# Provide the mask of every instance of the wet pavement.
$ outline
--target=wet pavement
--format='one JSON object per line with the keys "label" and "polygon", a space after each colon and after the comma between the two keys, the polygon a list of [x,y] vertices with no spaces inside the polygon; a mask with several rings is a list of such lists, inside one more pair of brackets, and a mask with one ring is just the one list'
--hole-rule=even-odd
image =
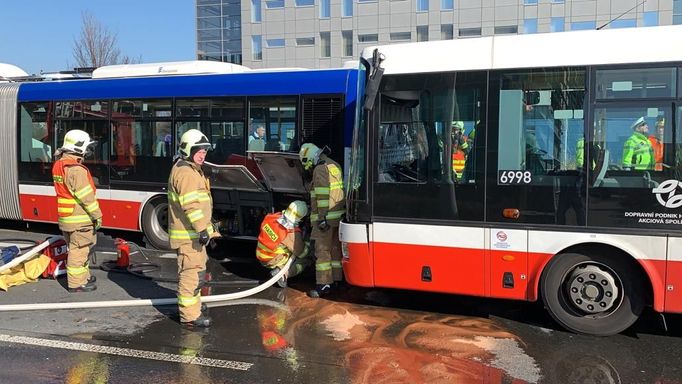
{"label": "wet pavement", "polygon": [[[327,299],[316,300],[305,297],[305,291],[313,286],[311,273],[290,280],[289,289],[271,288],[255,296],[208,309],[216,324],[206,332],[189,331],[178,326],[174,307],[125,308],[16,312],[0,312],[0,382],[37,383],[137,382],[156,383],[216,382],[221,383],[577,383],[682,383],[682,316],[666,316],[668,331],[663,330],[661,316],[649,312],[627,333],[606,338],[580,336],[563,331],[555,325],[539,304],[390,290],[349,287]],[[147,272],[164,281],[155,281],[121,273],[92,270],[98,278],[98,291],[70,296],[60,281],[42,280],[0,292],[0,304],[59,301],[110,300],[174,296],[175,260],[167,254],[145,249],[132,257],[133,263],[150,262]],[[211,276],[210,295],[246,290],[269,275],[249,257],[252,244],[231,242],[214,251],[209,270]],[[0,230],[0,239],[16,234]],[[35,232],[21,235],[43,237]]]}

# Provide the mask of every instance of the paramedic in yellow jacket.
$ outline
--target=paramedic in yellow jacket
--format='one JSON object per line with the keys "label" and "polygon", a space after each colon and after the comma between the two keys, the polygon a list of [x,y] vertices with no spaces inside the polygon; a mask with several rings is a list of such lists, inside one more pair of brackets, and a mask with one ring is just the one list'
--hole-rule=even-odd
{"label": "paramedic in yellow jacket", "polygon": [[174,163],[168,183],[170,246],[177,251],[179,279],[177,295],[181,324],[190,327],[210,327],[211,319],[201,312],[200,292],[205,273],[207,260],[206,246],[212,237],[219,236],[214,230],[211,220],[212,212],[212,201],[209,182],[201,168],[210,145],[206,136],[200,130],[190,129],[182,135],[179,147],[180,158]]}
{"label": "paramedic in yellow jacket", "polygon": [[310,218],[313,229],[311,239],[315,240],[316,269],[316,287],[308,293],[310,297],[316,298],[328,294],[333,288],[333,283],[343,281],[343,273],[341,261],[341,252],[338,234],[339,223],[345,212],[345,199],[343,185],[343,172],[339,164],[327,157],[320,148],[310,143],[304,143],[301,148],[299,156],[304,168],[308,170],[313,169],[313,178],[311,188],[311,214]]}
{"label": "paramedic in yellow jacket", "polygon": [[54,185],[57,197],[58,224],[68,245],[69,250],[66,269],[69,292],[87,292],[96,290],[95,277],[90,275],[88,263],[88,258],[91,248],[96,244],[96,231],[100,228],[102,221],[102,214],[96,196],[96,191],[94,183],[88,168],[83,164],[84,157],[90,154],[90,148],[94,143],[87,132],[80,130],[72,130],[65,133],[63,146],[55,153],[56,160],[53,165],[52,171]]}

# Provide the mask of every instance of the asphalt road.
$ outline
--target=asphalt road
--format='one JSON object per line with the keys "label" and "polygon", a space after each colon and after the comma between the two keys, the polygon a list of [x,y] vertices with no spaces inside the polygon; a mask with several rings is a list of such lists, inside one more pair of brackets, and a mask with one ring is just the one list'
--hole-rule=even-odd
{"label": "asphalt road", "polygon": [[[98,291],[69,295],[62,280],[41,280],[0,292],[0,382],[32,383],[95,382],[122,383],[138,382],[149,383],[445,383],[682,383],[682,324],[680,316],[666,316],[668,330],[663,330],[662,316],[649,312],[627,333],[606,338],[579,336],[564,331],[557,327],[539,304],[390,290],[350,287],[325,300],[314,300],[304,296],[314,277],[309,273],[291,280],[289,289],[270,288],[255,296],[208,309],[216,324],[205,332],[187,331],[178,325],[174,306],[15,312],[2,312],[3,304],[114,300],[174,297],[175,261],[172,254],[143,249],[132,256],[133,263],[148,262],[146,273],[158,281],[93,268],[92,272],[98,279]],[[253,260],[253,243],[224,243],[212,253],[209,270],[213,278],[208,295],[246,290],[268,276]],[[0,223],[0,240],[10,238],[42,239],[57,228],[43,224],[26,230],[15,223]],[[110,239],[101,238],[97,264],[112,257]],[[124,234],[127,239],[140,242],[139,236]],[[116,237],[122,233],[105,232]]]}

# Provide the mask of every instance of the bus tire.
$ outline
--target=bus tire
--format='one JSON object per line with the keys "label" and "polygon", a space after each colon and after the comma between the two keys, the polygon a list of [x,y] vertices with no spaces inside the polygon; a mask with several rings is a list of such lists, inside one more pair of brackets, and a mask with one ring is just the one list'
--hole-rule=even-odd
{"label": "bus tire", "polygon": [[619,333],[630,327],[639,317],[644,307],[643,284],[638,271],[629,257],[617,254],[606,255],[600,254],[588,255],[577,253],[565,253],[557,255],[551,260],[543,273],[540,283],[541,294],[546,308],[555,321],[565,328],[576,333],[600,336],[606,336]]}
{"label": "bus tire", "polygon": [[168,231],[168,203],[166,197],[159,197],[153,199],[146,204],[143,210],[142,217],[142,228],[145,238],[146,245],[150,247],[162,250],[170,250],[170,241]]}

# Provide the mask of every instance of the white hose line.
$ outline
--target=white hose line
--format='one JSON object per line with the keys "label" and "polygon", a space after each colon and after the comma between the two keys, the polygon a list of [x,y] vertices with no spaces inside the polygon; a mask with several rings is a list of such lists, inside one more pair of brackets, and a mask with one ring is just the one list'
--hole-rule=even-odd
{"label": "white hose line", "polygon": [[22,263],[38,255],[39,252],[46,248],[51,244],[63,238],[60,236],[52,236],[48,238],[48,239],[34,247],[29,251],[22,255],[15,258],[10,262],[0,267],[0,272],[4,271]]}
{"label": "white hose line", "polygon": [[[169,305],[177,305],[177,298],[160,298],[158,299],[144,299],[122,300],[97,301],[85,302],[51,303],[17,304],[0,305],[0,312],[39,310],[76,309],[109,308],[122,307],[156,306]],[[261,292],[275,284],[288,270],[295,258],[292,256],[282,269],[278,273],[262,284],[244,291],[218,295],[212,295],[201,297],[201,303],[211,303],[241,299]]]}

